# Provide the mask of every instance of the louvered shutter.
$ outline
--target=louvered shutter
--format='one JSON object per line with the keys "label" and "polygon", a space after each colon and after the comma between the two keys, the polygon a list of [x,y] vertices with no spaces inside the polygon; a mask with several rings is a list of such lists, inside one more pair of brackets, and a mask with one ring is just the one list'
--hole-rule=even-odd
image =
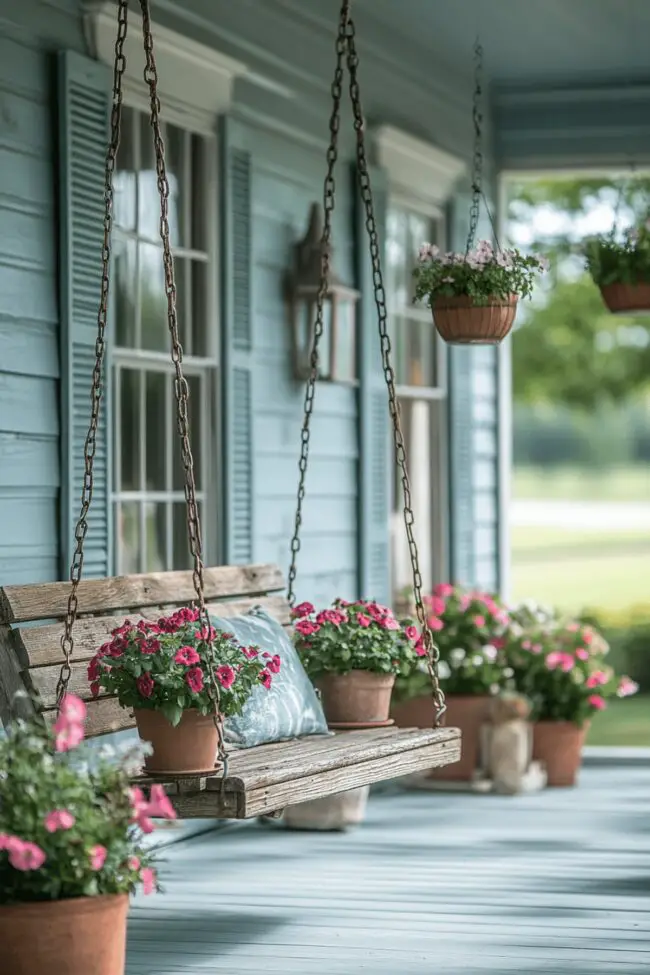
{"label": "louvered shutter", "polygon": [[[61,448],[62,466],[61,519],[61,549],[63,579],[68,577],[74,542],[74,530],[79,515],[84,473],[84,444],[90,418],[91,402],[90,397],[101,283],[104,209],[104,175],[108,135],[110,74],[104,66],[71,52],[63,52],[58,59],[58,96],[60,223]],[[94,469],[94,489],[85,546],[84,577],[103,577],[111,574],[112,528],[111,524],[109,435],[110,403],[109,360],[105,364],[105,379]]]}

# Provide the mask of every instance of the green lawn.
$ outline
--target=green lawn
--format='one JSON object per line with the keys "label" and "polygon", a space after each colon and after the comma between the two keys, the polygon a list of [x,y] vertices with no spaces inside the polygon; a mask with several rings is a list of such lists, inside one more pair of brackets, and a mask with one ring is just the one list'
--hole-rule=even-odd
{"label": "green lawn", "polygon": [[617,699],[610,702],[607,710],[598,714],[593,720],[588,737],[587,744],[597,746],[639,746],[650,747],[650,695],[644,695],[621,700]]}
{"label": "green lawn", "polygon": [[536,468],[517,467],[513,472],[512,489],[513,497],[520,499],[600,500],[637,501],[650,501],[650,465],[639,466],[615,468],[608,472],[587,470],[578,468],[560,468],[546,472]]}

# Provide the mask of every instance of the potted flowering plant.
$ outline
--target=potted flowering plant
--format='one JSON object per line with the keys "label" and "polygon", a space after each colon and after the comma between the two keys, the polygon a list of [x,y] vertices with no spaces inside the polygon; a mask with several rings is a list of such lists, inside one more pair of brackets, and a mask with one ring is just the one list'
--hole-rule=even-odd
{"label": "potted flowering plant", "polygon": [[[440,652],[438,669],[447,704],[446,723],[461,729],[463,747],[460,761],[431,773],[437,778],[458,781],[470,781],[478,764],[481,728],[488,717],[490,698],[506,686],[509,675],[503,651],[505,634],[509,620],[507,611],[497,598],[485,593],[470,592],[461,587],[444,583],[435,587],[433,594],[424,598],[424,602],[428,615],[428,623]],[[411,673],[398,678],[393,713],[400,726],[431,726],[433,701],[429,692],[426,665],[421,661]]]}
{"label": "potted flowering plant", "polygon": [[243,647],[229,634],[211,628],[212,648],[217,667],[212,674],[205,626],[200,628],[198,609],[184,608],[155,622],[143,619],[135,624],[128,620],[113,631],[111,641],[102,646],[89,664],[88,675],[93,695],[97,696],[101,689],[117,697],[121,706],[132,708],[141,739],[152,742],[153,753],[145,758],[145,767],[152,772],[172,773],[214,770],[218,744],[218,731],[213,717],[214,707],[210,694],[209,681],[218,681],[221,718],[239,714],[252,691],[260,682],[267,690],[280,667],[280,657],[261,653],[257,647]]}
{"label": "potted flowering plant", "polygon": [[614,313],[627,313],[650,310],[650,220],[644,224],[625,230],[620,239],[616,239],[614,232],[591,238],[585,244],[586,267],[594,282],[599,288],[607,308]]}
{"label": "potted flowering plant", "polygon": [[413,622],[399,623],[390,608],[361,600],[351,603],[337,598],[332,608],[317,612],[311,603],[305,602],[294,609],[294,638],[307,672],[320,690],[328,724],[333,727],[368,727],[391,723],[389,716],[391,694],[397,673],[412,667],[417,657],[416,647],[421,636]]}
{"label": "potted flowering plant", "polygon": [[435,246],[425,242],[421,247],[415,271],[415,301],[426,299],[433,312],[434,323],[442,338],[449,342],[459,344],[497,344],[509,333],[514,322],[518,300],[531,294],[536,275],[546,269],[546,260],[533,256],[525,256],[515,249],[495,250],[489,241],[483,240],[465,254],[443,253]]}
{"label": "potted flowering plant", "polygon": [[639,687],[627,677],[617,678],[612,667],[604,663],[609,646],[595,628],[574,622],[555,622],[525,629],[517,627],[509,634],[506,651],[517,689],[528,696],[533,704],[534,733],[533,738],[533,757],[546,763],[549,786],[571,786],[575,783],[586,733],[592,716],[607,707],[607,698],[613,695],[624,697],[635,693]]}
{"label": "potted flowering plant", "polygon": [[140,789],[129,787],[129,777],[140,758],[129,752],[117,763],[83,744],[86,705],[74,695],[65,696],[55,727],[49,729],[40,721],[15,724],[0,743],[0,936],[3,970],[12,975],[40,975],[45,971],[78,975],[124,975],[128,896],[141,886],[147,894],[158,888],[151,857],[142,844],[142,834],[153,831],[153,818],[175,819],[174,811],[161,786],[152,786],[148,799]]}

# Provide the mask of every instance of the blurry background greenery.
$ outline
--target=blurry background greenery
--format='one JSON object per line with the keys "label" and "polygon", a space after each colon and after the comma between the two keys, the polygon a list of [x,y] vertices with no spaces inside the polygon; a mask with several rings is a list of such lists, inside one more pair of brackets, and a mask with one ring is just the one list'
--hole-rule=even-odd
{"label": "blurry background greenery", "polygon": [[[593,722],[590,744],[650,745],[650,315],[612,316],[607,312],[598,290],[584,270],[580,244],[589,233],[621,229],[647,217],[650,206],[650,179],[633,175],[622,180],[602,178],[528,181],[510,185],[509,236],[517,246],[549,256],[552,270],[545,283],[521,310],[512,344],[513,365],[514,425],[512,497],[518,514],[512,529],[512,596],[516,599],[530,598],[596,622],[611,644],[611,663],[641,684],[639,697],[616,702]],[[581,516],[571,523],[576,504]],[[540,524],[539,507],[548,507]]]}

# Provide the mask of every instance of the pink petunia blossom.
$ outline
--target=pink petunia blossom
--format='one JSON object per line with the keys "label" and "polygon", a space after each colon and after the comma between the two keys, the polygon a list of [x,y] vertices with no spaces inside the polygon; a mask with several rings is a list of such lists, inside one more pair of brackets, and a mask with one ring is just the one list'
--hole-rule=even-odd
{"label": "pink petunia blossom", "polygon": [[431,616],[427,621],[430,630],[434,632],[438,632],[442,630],[444,626],[443,621],[435,616]]}
{"label": "pink petunia blossom", "polygon": [[140,869],[141,862],[139,857],[134,856],[129,858],[128,865],[129,869],[136,871]]}
{"label": "pink petunia blossom", "polygon": [[249,659],[253,659],[259,655],[259,650],[255,647],[241,647],[242,653]]}
{"label": "pink petunia blossom", "polygon": [[578,660],[585,661],[589,660],[589,653],[584,647],[580,647],[575,650],[575,655]]}
{"label": "pink petunia blossom", "polygon": [[548,670],[555,670],[559,668],[564,672],[568,672],[573,669],[575,662],[571,654],[566,653],[559,651],[554,651],[549,653],[546,659],[546,666]]}
{"label": "pink petunia blossom", "polygon": [[523,650],[532,650],[532,642],[529,640],[524,640],[521,645]]}
{"label": "pink petunia blossom", "polygon": [[621,697],[625,697],[633,695],[639,690],[639,684],[627,676],[622,676],[617,689],[617,696]]}
{"label": "pink petunia blossom", "polygon": [[453,594],[454,590],[454,586],[448,583],[442,583],[435,586],[433,591],[435,595],[444,599],[448,597]]}
{"label": "pink petunia blossom", "polygon": [[75,748],[80,745],[84,738],[84,729],[81,724],[73,723],[66,723],[60,716],[54,726],[55,736],[55,750],[59,753],[67,752]]}
{"label": "pink petunia blossom", "polygon": [[154,680],[149,672],[146,672],[136,679],[136,685],[139,692],[144,698],[151,698],[154,690],[155,684]]}
{"label": "pink petunia blossom", "polygon": [[259,679],[262,684],[267,690],[271,688],[272,682],[272,675],[268,670],[264,669],[259,672]]}
{"label": "pink petunia blossom", "polygon": [[319,631],[321,627],[317,624],[306,620],[300,620],[295,626],[296,631],[303,636],[309,636]]}
{"label": "pink petunia blossom", "polygon": [[594,634],[592,630],[584,629],[582,634],[582,638],[584,643],[588,646],[594,641]]}
{"label": "pink petunia blossom", "polygon": [[67,810],[53,810],[45,816],[44,823],[46,831],[50,833],[54,833],[60,830],[63,831],[71,829],[75,824],[76,820],[74,815]]}
{"label": "pink petunia blossom", "polygon": [[390,631],[397,631],[401,629],[399,622],[393,616],[389,616],[380,621],[380,624],[383,629]]}
{"label": "pink petunia blossom", "polygon": [[162,785],[156,784],[151,785],[149,802],[146,811],[149,816],[156,818],[163,818],[169,820],[177,819],[177,815]]}
{"label": "pink petunia blossom", "polygon": [[421,637],[417,642],[414,647],[415,652],[418,657],[422,657],[427,655],[427,650]]}
{"label": "pink petunia blossom", "polygon": [[156,889],[156,873],[154,869],[149,867],[146,867],[141,870],[140,879],[143,884],[143,894],[148,895],[154,893]]}
{"label": "pink petunia blossom", "polygon": [[571,623],[566,626],[566,630],[569,632],[576,632],[580,629],[579,624],[575,623]]}
{"label": "pink petunia blossom", "polygon": [[592,689],[604,685],[608,683],[608,675],[602,671],[596,671],[588,677],[585,683],[588,689]]}
{"label": "pink petunia blossom", "polygon": [[314,613],[315,607],[309,602],[302,602],[291,611],[292,618],[298,620]]}
{"label": "pink petunia blossom", "polygon": [[97,681],[101,673],[101,669],[99,661],[100,659],[98,655],[94,656],[88,664],[87,673],[87,677],[90,683],[91,682]]}
{"label": "pink petunia blossom", "polygon": [[597,695],[591,695],[588,699],[588,704],[595,710],[599,711],[604,710],[607,706],[605,699],[601,695],[595,694]]}
{"label": "pink petunia blossom", "polygon": [[7,847],[9,855],[8,859],[11,866],[15,869],[24,872],[33,870],[37,870],[46,862],[46,854],[37,844],[30,842],[24,842],[16,838],[12,838],[11,845]]}
{"label": "pink petunia blossom", "polygon": [[410,625],[405,628],[404,632],[407,639],[413,642],[418,640],[420,635],[417,627],[413,625]]}
{"label": "pink petunia blossom", "polygon": [[446,603],[444,599],[438,596],[432,596],[428,602],[428,606],[432,615],[439,616],[445,612],[446,607]]}
{"label": "pink petunia blossom", "polygon": [[203,641],[214,640],[217,634],[217,630],[212,626],[209,627],[205,626],[203,628],[195,633],[195,638]]}
{"label": "pink petunia blossom", "polygon": [[61,718],[70,723],[84,723],[87,712],[86,704],[80,698],[73,694],[68,693],[64,696],[59,713]]}
{"label": "pink petunia blossom", "polygon": [[481,628],[486,625],[486,621],[484,615],[476,615],[473,620],[474,624],[477,628]]}
{"label": "pink petunia blossom", "polygon": [[279,654],[272,655],[264,655],[268,657],[266,666],[269,671],[273,674],[278,674],[281,669],[282,662],[281,658]]}
{"label": "pink petunia blossom", "polygon": [[316,623],[320,625],[328,623],[338,627],[347,620],[346,614],[337,610],[324,610],[317,615],[316,619]]}
{"label": "pink petunia blossom", "polygon": [[185,680],[188,686],[193,693],[200,693],[204,687],[204,677],[203,670],[197,666],[189,669],[185,675]]}
{"label": "pink petunia blossom", "polygon": [[108,851],[104,846],[98,844],[91,847],[89,853],[91,869],[96,872],[102,869],[106,860]]}
{"label": "pink petunia blossom", "polygon": [[155,637],[140,641],[139,648],[142,653],[147,655],[156,653],[160,650],[161,646],[160,640]]}
{"label": "pink petunia blossom", "polygon": [[360,627],[364,628],[368,628],[372,623],[372,619],[368,615],[361,613],[357,613],[357,622]]}
{"label": "pink petunia blossom", "polygon": [[146,799],[142,790],[138,787],[132,787],[130,791],[130,796],[133,814],[132,821],[137,824],[144,834],[149,834],[155,829],[149,814],[149,804]]}
{"label": "pink petunia blossom", "polygon": [[236,674],[232,667],[224,664],[218,667],[216,671],[216,676],[222,687],[226,690],[230,689],[235,682]]}
{"label": "pink petunia blossom", "polygon": [[200,662],[200,656],[194,647],[190,646],[183,646],[175,653],[174,658],[175,663],[186,666],[191,666]]}

